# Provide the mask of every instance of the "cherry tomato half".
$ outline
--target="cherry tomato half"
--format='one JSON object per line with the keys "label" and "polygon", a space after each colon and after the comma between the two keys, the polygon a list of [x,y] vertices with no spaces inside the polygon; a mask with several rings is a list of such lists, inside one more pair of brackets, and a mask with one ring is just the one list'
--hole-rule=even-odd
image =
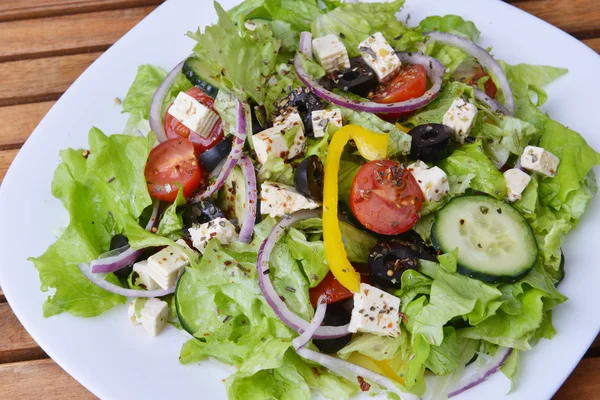
{"label": "cherry tomato half", "polygon": [[[477,87],[479,80],[484,77],[489,77],[489,75],[481,66],[477,61],[470,59],[466,59],[458,68],[452,76],[453,79],[472,86]],[[491,78],[484,83],[485,92],[490,98],[495,98],[497,94],[497,87]]]}
{"label": "cherry tomato half", "polygon": [[[167,138],[171,139],[180,137],[188,139],[194,146],[197,156],[211,148],[223,139],[223,132],[221,120],[218,121],[209,135],[205,138],[192,131],[175,118],[168,112],[172,105],[171,104],[164,117],[164,127]],[[186,91],[186,93],[197,100],[204,105],[214,111],[214,100],[197,87],[193,87]]]}
{"label": "cherry tomato half", "polygon": [[422,208],[423,196],[421,189],[412,174],[399,163],[391,160],[375,160],[363,165],[355,177],[352,186],[350,196],[350,205],[354,215],[366,228],[378,233],[388,235],[396,235],[407,231],[417,222]]}
{"label": "cherry tomato half", "polygon": [[[321,295],[325,295],[327,304],[330,304],[345,300],[353,297],[354,293],[349,290],[338,281],[330,271],[321,282],[316,287],[309,289],[309,295],[311,304],[316,308],[318,304],[318,300]],[[369,277],[368,273],[360,272],[361,278],[361,282],[369,283]]]}
{"label": "cherry tomato half", "polygon": [[406,101],[413,98],[417,98],[423,95],[427,89],[427,76],[425,68],[421,65],[403,65],[397,75],[388,82],[379,86],[370,98],[373,102],[382,103],[393,103]]}
{"label": "cherry tomato half", "polygon": [[194,153],[194,146],[189,140],[181,138],[176,139],[170,139],[156,146],[150,153],[145,169],[145,176],[150,194],[153,198],[168,202],[174,202],[177,196],[179,189],[176,184],[180,184],[183,188],[184,195],[188,197],[205,182],[205,173],[199,164]]}

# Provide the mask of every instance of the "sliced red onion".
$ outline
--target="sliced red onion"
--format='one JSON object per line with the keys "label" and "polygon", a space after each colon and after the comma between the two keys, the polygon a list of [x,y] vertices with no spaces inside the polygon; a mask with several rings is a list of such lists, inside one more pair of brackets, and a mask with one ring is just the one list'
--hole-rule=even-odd
{"label": "sliced red onion", "polygon": [[475,99],[487,105],[493,112],[498,113],[502,113],[508,116],[512,116],[512,113],[505,108],[504,106],[494,99],[490,97],[484,92],[474,87],[474,93]]}
{"label": "sliced red onion", "polygon": [[257,197],[257,187],[256,174],[252,162],[248,156],[244,154],[239,161],[239,164],[246,180],[246,196],[245,217],[243,221],[239,221],[240,225],[240,232],[238,240],[245,243],[249,243],[252,238],[256,219],[258,198]]}
{"label": "sliced red onion", "polygon": [[161,203],[159,200],[155,200],[153,207],[152,213],[148,222],[145,229],[150,232],[154,226],[155,226],[157,221]]}
{"label": "sliced red onion", "polygon": [[150,126],[157,136],[157,140],[160,142],[166,141],[167,137],[164,129],[162,117],[162,107],[164,99],[166,95],[178,77],[182,70],[185,60],[184,60],[171,70],[161,84],[153,96],[150,107],[150,113],[149,120]]}
{"label": "sliced red onion", "polygon": [[305,31],[301,33],[300,38],[299,48],[300,52],[306,56],[309,60],[313,60],[312,36],[311,32]]}
{"label": "sliced red onion", "polygon": [[420,108],[428,104],[436,98],[441,88],[442,82],[442,78],[445,72],[445,67],[436,59],[418,52],[412,53],[398,52],[397,55],[403,63],[422,65],[426,70],[428,76],[432,82],[432,87],[425,92],[421,97],[415,98],[402,102],[386,104],[348,99],[343,96],[335,94],[322,86],[311,77],[302,66],[300,55],[296,54],[294,62],[296,72],[300,80],[318,96],[331,103],[353,110],[374,113],[408,113]]}
{"label": "sliced red onion", "polygon": [[[261,291],[267,302],[272,308],[284,324],[300,333],[302,333],[310,329],[310,323],[292,312],[287,306],[277,293],[270,278],[269,263],[270,254],[278,240],[283,236],[285,229],[295,223],[306,219],[320,217],[322,211],[318,209],[316,210],[303,210],[290,215],[284,216],[269,234],[261,246],[258,254],[257,265],[258,280]],[[341,337],[348,334],[348,325],[342,326],[320,326],[314,333],[313,338],[320,339],[327,339]]]}
{"label": "sliced red onion", "polygon": [[292,343],[295,349],[298,350],[304,347],[312,338],[314,334],[323,322],[325,315],[327,307],[326,298],[324,295],[321,295],[318,300],[318,305],[312,320],[309,328],[305,331],[298,337],[293,340]]}
{"label": "sliced red onion", "polygon": [[472,375],[464,378],[460,380],[448,396],[450,398],[459,395],[467,390],[476,386],[485,381],[490,376],[499,370],[504,364],[512,352],[512,348],[500,347],[494,356],[484,367],[480,368]]}
{"label": "sliced red onion", "polygon": [[216,168],[213,172],[219,171],[214,181],[205,191],[198,194],[193,197],[191,203],[197,203],[211,196],[219,190],[225,182],[231,172],[238,163],[241,157],[247,134],[247,127],[243,104],[239,99],[238,104],[237,127],[234,133],[234,137],[231,152],[224,161],[222,168]]}
{"label": "sliced red onion", "polygon": [[497,80],[504,95],[505,101],[504,105],[510,113],[514,112],[514,97],[507,78],[505,72],[496,60],[484,49],[473,42],[463,37],[443,32],[430,32],[424,34],[433,40],[451,46],[457,47],[477,59],[479,63],[491,73]]}
{"label": "sliced red onion", "polygon": [[90,282],[103,289],[113,293],[128,297],[159,297],[174,293],[176,288],[176,284],[167,289],[163,289],[150,291],[130,289],[126,289],[105,280],[105,275],[101,274],[96,274],[91,271],[88,264],[84,263],[80,263],[78,266],[83,274]]}
{"label": "sliced red onion", "polygon": [[143,251],[143,249],[135,250],[128,245],[122,247],[103,254],[97,259],[91,262],[91,273],[108,273],[117,271],[135,262],[138,257]]}
{"label": "sliced red onion", "polygon": [[398,395],[403,400],[421,400],[418,396],[400,391],[393,381],[386,377],[360,366],[328,355],[313,351],[305,348],[302,348],[296,351],[302,357],[319,364],[327,368],[333,372],[341,376],[354,383],[358,383],[358,378],[361,377],[366,380],[370,381],[379,385],[385,389]]}

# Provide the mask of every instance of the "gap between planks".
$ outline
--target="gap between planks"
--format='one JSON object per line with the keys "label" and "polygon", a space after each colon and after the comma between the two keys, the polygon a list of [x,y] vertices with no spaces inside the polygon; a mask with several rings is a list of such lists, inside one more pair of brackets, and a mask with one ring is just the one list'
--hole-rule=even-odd
{"label": "gap between planks", "polygon": [[0,303],[0,336],[2,339],[0,342],[0,364],[21,361],[39,359],[48,357],[46,354],[37,344],[26,331],[20,323],[15,315],[10,308],[9,303]]}
{"label": "gap between planks", "polygon": [[4,22],[37,18],[59,16],[121,9],[156,5],[160,5],[165,0],[5,0],[0,3],[0,22]]}

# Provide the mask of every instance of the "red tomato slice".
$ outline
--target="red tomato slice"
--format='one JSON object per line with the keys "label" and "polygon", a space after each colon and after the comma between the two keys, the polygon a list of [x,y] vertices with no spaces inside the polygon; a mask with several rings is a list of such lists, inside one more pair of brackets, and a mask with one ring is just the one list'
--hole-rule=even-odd
{"label": "red tomato slice", "polygon": [[422,208],[423,196],[421,189],[412,174],[399,163],[391,160],[376,160],[363,165],[355,177],[352,186],[350,196],[350,204],[353,214],[366,228],[378,233],[388,235],[396,235],[407,231],[417,222]]}
{"label": "red tomato slice", "polygon": [[184,194],[187,198],[205,182],[205,173],[199,164],[194,153],[194,147],[192,143],[186,139],[180,138],[176,139],[170,139],[156,146],[150,153],[145,169],[145,177],[151,197],[168,202],[174,202],[177,196],[179,189],[175,183],[182,185]]}
{"label": "red tomato slice", "polygon": [[[309,289],[309,295],[311,304],[316,308],[318,304],[318,300],[321,295],[325,295],[327,304],[331,304],[351,298],[355,294],[343,286],[334,276],[330,271],[323,280],[316,287]],[[361,282],[369,282],[368,273],[361,273]]]}
{"label": "red tomato slice", "polygon": [[377,88],[375,92],[370,98],[373,102],[382,103],[393,103],[406,101],[410,99],[419,97],[423,95],[427,89],[427,76],[425,68],[421,65],[403,65],[398,73],[393,79]]}
{"label": "red tomato slice", "polygon": [[[223,132],[221,120],[218,121],[209,135],[205,138],[192,131],[171,115],[168,111],[172,105],[171,104],[164,117],[164,127],[167,138],[171,139],[183,137],[193,143],[197,156],[211,148],[223,139]],[[191,87],[186,93],[197,100],[204,105],[214,111],[214,100],[200,89],[196,87]]]}
{"label": "red tomato slice", "polygon": [[[476,60],[468,59],[462,63],[452,76],[453,79],[472,86],[477,87],[479,80],[484,77],[489,77],[489,75]],[[497,87],[491,78],[484,83],[485,92],[490,98],[495,98],[497,94]]]}

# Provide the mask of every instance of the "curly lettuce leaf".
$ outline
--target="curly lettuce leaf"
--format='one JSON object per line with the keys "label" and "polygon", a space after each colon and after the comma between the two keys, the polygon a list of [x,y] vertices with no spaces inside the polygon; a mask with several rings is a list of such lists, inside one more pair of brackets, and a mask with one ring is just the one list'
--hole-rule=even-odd
{"label": "curly lettuce leaf", "polygon": [[419,27],[423,32],[432,32],[434,31],[445,32],[465,37],[473,41],[477,41],[479,38],[481,33],[473,22],[464,20],[462,17],[455,15],[447,15],[443,16],[431,16],[424,19],[420,22]]}
{"label": "curly lettuce leaf", "polygon": [[257,19],[282,21],[288,23],[291,28],[296,31],[304,31],[310,29],[310,22],[316,17],[322,14],[323,10],[319,6],[317,0],[251,0],[243,2],[237,6],[231,9],[228,13],[235,22],[242,23],[247,20]]}

